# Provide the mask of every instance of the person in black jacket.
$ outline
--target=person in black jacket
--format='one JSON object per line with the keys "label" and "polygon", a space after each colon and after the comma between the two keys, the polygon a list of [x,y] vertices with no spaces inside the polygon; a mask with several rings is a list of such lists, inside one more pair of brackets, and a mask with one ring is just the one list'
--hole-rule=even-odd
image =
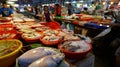
{"label": "person in black jacket", "polygon": [[[107,53],[113,54],[119,46],[118,44],[117,47],[113,48],[115,47],[112,47],[112,45],[109,45],[117,38],[119,38],[120,40],[120,15],[116,15],[112,10],[111,14],[114,19],[115,19],[114,23],[112,23],[110,24],[111,30],[109,33],[104,36],[93,39],[93,44],[92,42],[93,46],[93,52],[94,50],[97,54],[98,52],[95,51],[100,51],[102,53],[109,54]],[[102,55],[102,54],[101,53],[101,55]]]}

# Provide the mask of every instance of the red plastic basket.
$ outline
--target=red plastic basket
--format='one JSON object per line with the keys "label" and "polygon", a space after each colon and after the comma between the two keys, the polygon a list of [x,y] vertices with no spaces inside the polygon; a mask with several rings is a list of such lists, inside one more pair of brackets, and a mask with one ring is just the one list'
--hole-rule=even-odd
{"label": "red plastic basket", "polygon": [[73,25],[74,24],[78,25],[80,23],[76,21],[73,21]]}
{"label": "red plastic basket", "polygon": [[41,36],[38,38],[24,38],[22,33],[21,38],[24,39],[26,42],[31,43],[38,42],[40,38],[44,37],[43,36],[41,33]]}
{"label": "red plastic basket", "polygon": [[0,20],[2,22],[10,22],[12,20]]}
{"label": "red plastic basket", "polygon": [[45,40],[41,38],[40,39],[40,40],[44,45],[49,46],[54,46],[61,42],[62,40],[62,38],[58,39],[60,40],[52,41]]}
{"label": "red plastic basket", "polygon": [[86,14],[84,14],[76,14],[76,16],[82,16]]}
{"label": "red plastic basket", "polygon": [[18,38],[17,35],[17,31],[15,30],[10,30],[8,31],[0,31],[0,35],[7,34],[8,34],[9,32],[10,36],[4,38],[0,38],[1,39],[17,39]]}
{"label": "red plastic basket", "polygon": [[0,24],[0,28],[14,28],[14,25],[12,24]]}
{"label": "red plastic basket", "polygon": [[49,27],[52,29],[61,29],[61,27],[59,23],[57,22],[47,22],[42,24]]}
{"label": "red plastic basket", "polygon": [[79,18],[80,21],[88,21],[93,20],[93,18]]}
{"label": "red plastic basket", "polygon": [[91,44],[88,44],[89,48],[90,46],[89,50],[81,52],[71,52],[60,47],[61,44],[58,44],[58,49],[59,47],[60,51],[64,53],[66,58],[73,59],[81,59],[85,57],[92,49],[92,48]]}

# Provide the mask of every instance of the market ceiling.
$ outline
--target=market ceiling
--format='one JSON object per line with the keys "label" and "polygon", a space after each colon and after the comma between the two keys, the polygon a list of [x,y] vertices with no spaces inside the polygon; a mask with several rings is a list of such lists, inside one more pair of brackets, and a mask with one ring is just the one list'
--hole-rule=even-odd
{"label": "market ceiling", "polygon": [[8,1],[6,0],[0,0],[1,3]]}

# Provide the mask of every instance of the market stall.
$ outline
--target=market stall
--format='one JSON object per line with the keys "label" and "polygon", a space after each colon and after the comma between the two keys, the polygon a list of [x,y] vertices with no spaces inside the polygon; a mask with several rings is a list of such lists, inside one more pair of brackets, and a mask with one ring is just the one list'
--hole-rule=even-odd
{"label": "market stall", "polygon": [[[81,35],[86,35],[92,37],[96,36],[97,35],[102,31],[107,28],[109,28],[109,23],[110,25],[111,18],[107,19],[103,19],[105,18],[101,16],[88,15],[84,14],[74,14],[70,16],[67,16],[55,17],[55,20],[60,20],[66,24],[64,24],[66,27],[67,28],[74,31],[76,33],[83,34]],[[73,25],[73,28],[75,29],[72,29],[66,26],[69,26],[67,24]],[[91,31],[94,32],[95,32],[95,34],[93,33],[92,35]]]}
{"label": "market stall", "polygon": [[[61,29],[61,27],[59,23],[55,22],[48,22],[50,23],[43,22],[39,22],[34,19],[33,19],[26,17],[17,15],[12,18],[9,19],[9,17],[1,18],[0,27],[0,40],[2,44],[7,44],[5,45],[1,45],[2,50],[1,48],[0,52],[4,51],[2,52],[4,53],[0,54],[0,58],[1,64],[5,67],[9,66],[16,63],[16,66],[21,67],[27,67],[27,66],[31,67],[35,67],[39,66],[42,67],[46,66],[49,67],[49,65],[53,67],[59,66],[62,67],[71,67],[72,64],[72,67],[77,65],[79,66],[85,66],[87,65],[83,64],[84,62],[88,64],[88,65],[92,64],[91,67],[95,66],[94,65],[94,55],[90,53],[92,48],[91,44],[91,40],[90,38],[79,34],[75,34],[73,31],[66,29]],[[22,46],[14,46],[14,43],[20,44]],[[10,63],[6,63],[10,61],[14,61]],[[7,60],[11,57],[11,60]],[[78,62],[75,65],[74,62]],[[15,42],[11,42],[14,41],[15,39]],[[7,46],[10,45],[11,43],[11,46]],[[18,53],[21,52],[22,50],[22,53]],[[14,58],[14,59],[12,58],[13,56]],[[4,60],[4,62],[1,60]],[[17,48],[19,49],[14,49]],[[30,61],[25,61],[28,60]],[[8,59],[5,60],[4,59]],[[46,61],[47,59],[47,63]],[[73,62],[71,62],[72,60]],[[48,63],[49,62],[51,63]],[[79,64],[80,62],[80,65]],[[44,65],[41,65],[42,64]]]}

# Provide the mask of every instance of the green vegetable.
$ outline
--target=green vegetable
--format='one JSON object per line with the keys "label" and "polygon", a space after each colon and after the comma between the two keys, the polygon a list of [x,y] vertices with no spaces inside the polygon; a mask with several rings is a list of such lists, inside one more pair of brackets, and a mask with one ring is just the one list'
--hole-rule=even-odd
{"label": "green vegetable", "polygon": [[35,44],[30,44],[30,46],[32,49],[35,48],[45,46],[43,44],[37,43],[33,43]]}

